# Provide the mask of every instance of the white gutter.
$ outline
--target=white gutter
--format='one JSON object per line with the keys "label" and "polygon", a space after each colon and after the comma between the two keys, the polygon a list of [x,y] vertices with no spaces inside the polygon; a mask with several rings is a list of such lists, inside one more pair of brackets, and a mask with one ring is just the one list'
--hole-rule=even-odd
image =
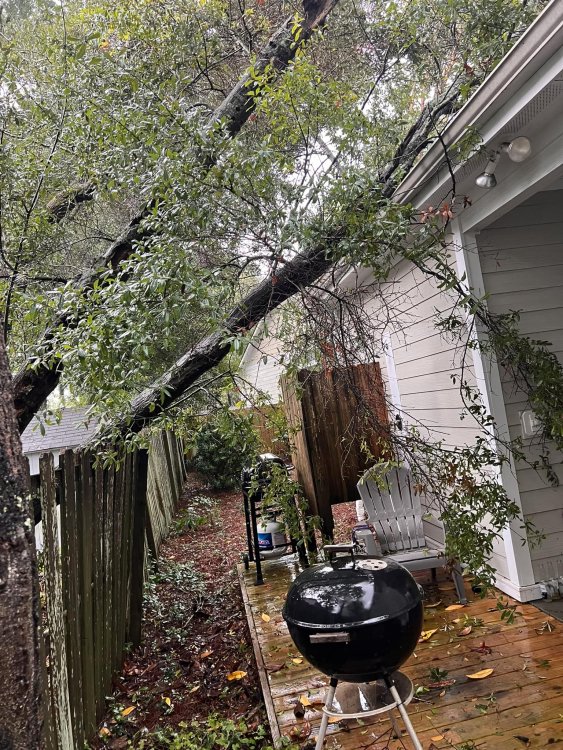
{"label": "white gutter", "polygon": [[552,0],[456,115],[452,119],[442,134],[443,143],[436,140],[421,160],[409,173],[395,191],[401,202],[409,202],[420,189],[422,185],[444,162],[444,142],[449,148],[462,137],[469,127],[477,128],[480,123],[485,122],[544,64],[563,46],[563,0]]}

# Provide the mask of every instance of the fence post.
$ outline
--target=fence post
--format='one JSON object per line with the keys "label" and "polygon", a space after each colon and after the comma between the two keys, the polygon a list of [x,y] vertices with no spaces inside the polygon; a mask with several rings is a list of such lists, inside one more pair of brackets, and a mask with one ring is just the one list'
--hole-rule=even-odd
{"label": "fence post", "polygon": [[79,613],[81,574],[78,563],[80,536],[76,497],[75,456],[72,450],[65,450],[59,460],[62,473],[60,506],[61,522],[61,540],[62,544],[61,559],[63,574],[63,592],[65,599],[67,638],[67,649],[70,695],[75,741],[77,747],[83,744],[85,738],[83,722],[81,643],[81,621]]}
{"label": "fence post", "polygon": [[144,576],[145,548],[145,534],[147,499],[148,452],[140,449],[134,456],[132,490],[134,492],[133,503],[132,540],[131,557],[130,602],[129,609],[130,613],[128,641],[135,647],[139,645],[141,640],[141,630]]}
{"label": "fence post", "polygon": [[74,750],[74,745],[69,694],[69,686],[66,649],[66,637],[63,613],[63,600],[61,566],[59,547],[55,479],[53,459],[52,454],[43,454],[40,458],[42,520],[43,527],[47,616],[49,638],[51,698],[54,706],[58,750]]}

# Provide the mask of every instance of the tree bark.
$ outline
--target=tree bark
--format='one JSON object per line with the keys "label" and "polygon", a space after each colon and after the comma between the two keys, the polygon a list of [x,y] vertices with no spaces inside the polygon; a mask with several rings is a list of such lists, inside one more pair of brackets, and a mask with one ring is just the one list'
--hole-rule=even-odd
{"label": "tree bark", "polygon": [[[253,76],[246,72],[209,119],[205,129],[208,133],[219,127],[232,138],[238,134],[254,110],[260,98],[261,83],[256,82],[256,78],[265,75],[271,78],[284,70],[295,56],[298,47],[292,29],[294,22],[293,16],[272,36],[258,56],[253,66]],[[14,378],[15,404],[20,432],[24,430],[45,399],[57,385],[62,371],[62,363],[53,362],[36,370],[25,365]],[[86,290],[109,269],[116,271],[121,263],[130,256],[136,244],[146,236],[142,223],[153,207],[149,202],[132,220],[124,232],[93,265],[92,269],[76,278],[76,287]],[[322,26],[340,0],[303,0],[304,19],[301,23],[300,43],[309,40],[315,30]],[[48,354],[53,352],[54,330],[60,326],[71,327],[77,322],[72,317],[60,315],[45,333],[41,345],[42,350]],[[217,155],[212,150],[205,155],[203,171],[209,171],[216,162]]]}
{"label": "tree bark", "polygon": [[13,388],[3,338],[0,336],[0,645],[0,750],[29,750],[41,747],[40,667],[38,642],[39,626],[39,603],[33,527],[30,517],[26,473],[13,403]]}

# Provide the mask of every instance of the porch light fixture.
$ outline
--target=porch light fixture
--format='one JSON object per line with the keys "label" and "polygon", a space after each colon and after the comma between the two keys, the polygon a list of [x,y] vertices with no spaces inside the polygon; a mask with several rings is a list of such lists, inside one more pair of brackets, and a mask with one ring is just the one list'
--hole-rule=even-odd
{"label": "porch light fixture", "polygon": [[491,189],[497,185],[497,181],[494,173],[502,153],[506,152],[511,161],[516,162],[522,162],[530,156],[531,152],[531,144],[529,139],[523,136],[518,136],[510,142],[503,142],[490,156],[484,171],[475,180],[477,186],[486,189]]}

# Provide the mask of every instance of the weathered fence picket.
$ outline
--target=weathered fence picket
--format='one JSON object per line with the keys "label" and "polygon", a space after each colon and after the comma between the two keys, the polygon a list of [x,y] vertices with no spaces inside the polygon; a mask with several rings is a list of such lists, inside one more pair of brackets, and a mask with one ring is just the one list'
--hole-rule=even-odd
{"label": "weathered fence picket", "polygon": [[[143,589],[148,544],[154,555],[168,530],[185,477],[185,466],[181,444],[172,433],[163,433],[153,438],[149,452],[141,450],[128,454],[120,465],[103,468],[89,451],[64,451],[56,471],[51,453],[41,456],[39,487],[44,540],[43,561],[44,620],[46,633],[43,644],[45,669],[45,717],[44,740],[46,750],[76,750],[92,737],[105,708],[105,696],[111,692],[113,675],[121,665],[126,644],[138,645],[141,637]],[[57,526],[57,504],[60,508],[60,534]]]}

